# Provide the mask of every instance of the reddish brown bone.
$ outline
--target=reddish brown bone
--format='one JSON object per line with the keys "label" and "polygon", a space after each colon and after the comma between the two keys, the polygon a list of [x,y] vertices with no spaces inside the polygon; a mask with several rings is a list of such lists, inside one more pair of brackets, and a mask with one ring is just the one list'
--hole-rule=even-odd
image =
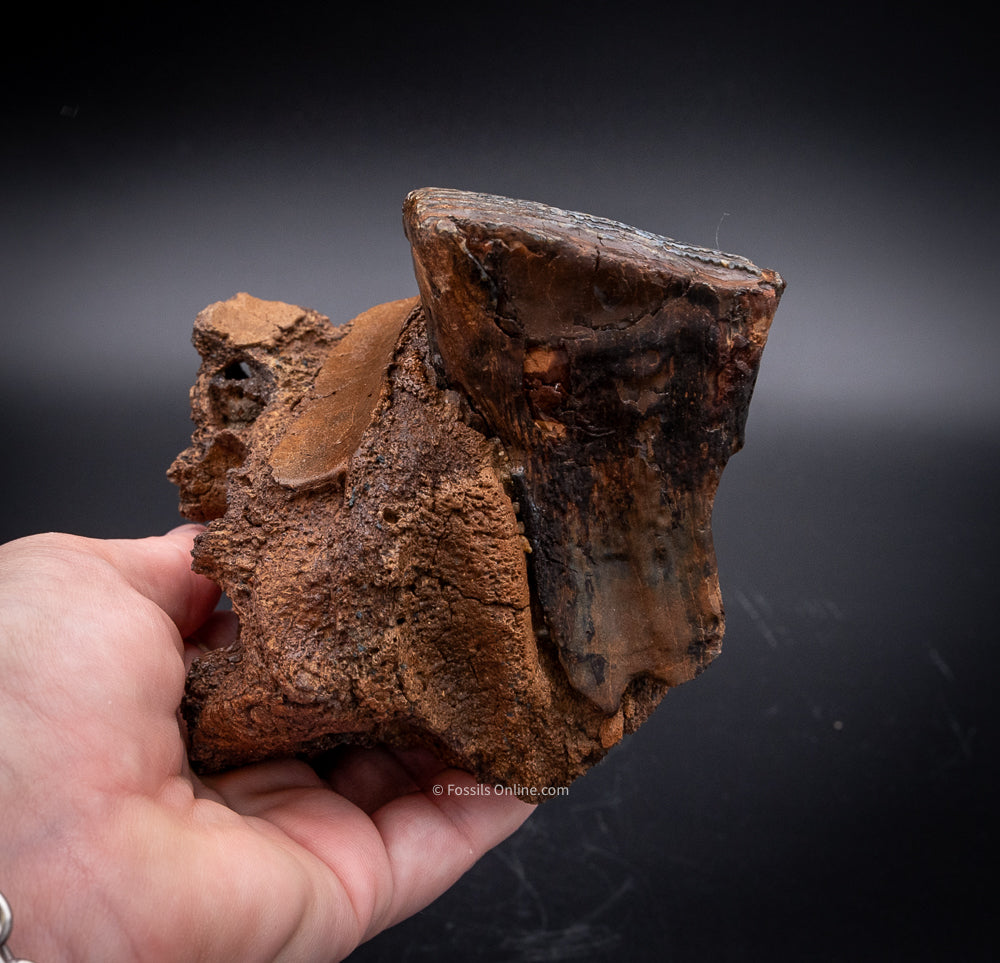
{"label": "reddish brown bone", "polygon": [[759,358],[783,282],[741,258],[681,245],[612,222],[525,202],[452,191],[424,190],[410,196],[404,210],[422,297],[374,307],[341,328],[310,310],[242,295],[206,308],[195,322],[195,343],[203,360],[192,396],[195,436],[171,468],[185,516],[211,523],[195,544],[194,567],[222,584],[241,622],[238,644],[202,655],[191,667],[183,706],[191,764],[202,773],[282,755],[318,755],[347,743],[423,746],[488,782],[538,789],[570,783],[647,718],[671,686],[690,677],[718,651],[723,621],[709,527],[714,490],[726,458],[738,448]]}

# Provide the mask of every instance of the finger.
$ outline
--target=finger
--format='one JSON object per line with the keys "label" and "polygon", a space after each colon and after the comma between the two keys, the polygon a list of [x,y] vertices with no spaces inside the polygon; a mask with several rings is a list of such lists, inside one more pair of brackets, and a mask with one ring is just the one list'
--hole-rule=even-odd
{"label": "finger", "polygon": [[396,750],[394,754],[399,763],[404,766],[418,787],[426,790],[430,788],[444,771],[452,768],[429,750],[422,748]]}
{"label": "finger", "polygon": [[408,769],[393,752],[383,747],[367,748],[346,745],[336,752],[316,769],[331,788],[369,815],[397,797],[415,791],[419,788]]}
{"label": "finger", "polygon": [[383,915],[393,892],[392,876],[380,835],[369,817],[349,800],[330,790],[310,766],[295,760],[277,760],[244,767],[217,776],[203,777],[204,786],[240,815],[264,821],[311,855],[324,889],[338,892],[343,902],[351,907],[355,924],[349,938],[350,945],[357,945],[365,936],[374,917]]}
{"label": "finger", "polygon": [[200,526],[184,525],[169,532],[165,535],[134,540],[91,540],[90,545],[95,552],[110,561],[133,588],[158,606],[169,616],[183,636],[188,636],[200,626],[212,612],[220,596],[220,589],[208,579],[191,570],[191,555],[194,537],[204,529]]}
{"label": "finger", "polygon": [[452,768],[438,773],[431,784],[420,791],[391,802],[372,815],[388,855],[394,885],[392,897],[381,919],[375,919],[369,937],[421,910],[452,885],[487,852],[519,828],[536,808],[514,796],[497,793],[493,787],[478,784],[470,774]]}
{"label": "finger", "polygon": [[339,881],[356,912],[364,940],[425,907],[461,877],[483,854],[517,829],[535,808],[515,797],[493,793],[491,787],[478,786],[470,774],[429,764],[415,752],[424,776],[436,769],[436,774],[421,789],[403,794],[381,806],[369,817],[348,799],[323,787],[316,773],[303,763],[287,761],[248,767],[205,782],[239,812],[266,820],[322,861]]}
{"label": "finger", "polygon": [[192,662],[202,654],[220,648],[225,648],[235,643],[239,636],[239,618],[233,611],[214,611],[198,628],[185,639],[185,649],[184,653],[185,667],[189,669]]}
{"label": "finger", "polygon": [[302,761],[291,759],[280,759],[248,765],[202,777],[203,784],[212,788],[233,810],[244,815],[257,815],[260,808],[269,805],[271,794],[291,789],[324,787],[322,780],[312,768]]}

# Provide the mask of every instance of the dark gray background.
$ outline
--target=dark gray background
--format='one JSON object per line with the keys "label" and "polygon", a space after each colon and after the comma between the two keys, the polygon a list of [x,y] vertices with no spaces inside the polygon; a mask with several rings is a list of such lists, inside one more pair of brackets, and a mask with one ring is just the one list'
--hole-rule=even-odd
{"label": "dark gray background", "polygon": [[98,536],[143,536],[176,524],[176,495],[162,473],[188,437],[187,392],[198,363],[188,337],[197,310],[238,291],[303,304],[343,322],[372,304],[416,293],[399,208],[408,189],[429,185],[497,192],[614,218],[688,242],[724,248],[781,271],[789,285],[773,327],[748,425],[747,446],[727,468],[714,522],[728,625],[724,654],[705,675],[671,694],[651,722],[422,914],[357,951],[357,960],[969,960],[989,958],[994,940],[986,924],[996,855],[994,670],[999,395],[996,388],[996,80],[986,34],[960,6],[932,15],[872,4],[799,14],[776,5],[682,8],[599,3],[512,9],[498,5],[316,15],[285,5],[264,20],[200,9],[116,14],[29,12],[29,27],[10,35],[3,68],[0,401],[4,413],[0,541],[51,528]]}

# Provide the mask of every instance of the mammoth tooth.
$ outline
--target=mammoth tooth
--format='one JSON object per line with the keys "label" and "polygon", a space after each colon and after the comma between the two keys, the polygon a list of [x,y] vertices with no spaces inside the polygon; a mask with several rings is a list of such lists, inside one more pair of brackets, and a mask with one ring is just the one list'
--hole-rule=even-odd
{"label": "mammoth tooth", "polygon": [[777,274],[736,256],[678,243],[612,221],[506,197],[424,188],[408,195],[403,211],[435,364],[443,381],[461,392],[510,457],[527,536],[537,629],[548,630],[572,686],[607,713],[615,712],[630,681],[647,675],[673,686],[694,676],[719,652],[723,630],[723,613],[710,528],[712,504],[721,472],[729,456],[741,447],[748,406],[770,324],[785,284]]}
{"label": "mammoth tooth", "polygon": [[191,396],[195,432],[168,474],[180,489],[182,514],[210,524],[195,542],[194,568],[221,583],[240,621],[237,642],[201,655],[190,668],[182,707],[191,765],[202,773],[287,754],[314,757],[345,744],[423,746],[487,782],[537,789],[571,783],[646,719],[670,687],[694,676],[718,651],[724,622],[709,525],[713,498],[724,463],[739,446],[764,341],[784,282],[742,258],[683,245],[617,223],[527,202],[464,192],[427,189],[409,195],[403,210],[421,296],[375,306],[341,327],[311,310],[241,294],[206,308],[195,322],[194,342],[203,360]]}

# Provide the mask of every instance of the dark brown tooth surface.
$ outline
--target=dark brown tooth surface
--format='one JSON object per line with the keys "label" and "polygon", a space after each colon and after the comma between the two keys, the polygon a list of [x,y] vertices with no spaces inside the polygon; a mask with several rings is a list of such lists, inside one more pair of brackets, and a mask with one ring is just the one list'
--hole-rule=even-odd
{"label": "dark brown tooth surface", "polygon": [[515,469],[539,611],[572,685],[607,712],[614,712],[630,680],[648,675],[673,685],[695,676],[719,650],[724,622],[710,527],[713,497],[726,459],[741,446],[747,411],[768,329],[785,283],[778,275],[737,256],[686,245],[614,222],[529,202],[453,190],[425,189],[410,193],[403,210],[436,365],[449,386],[459,389],[504,445]]}

